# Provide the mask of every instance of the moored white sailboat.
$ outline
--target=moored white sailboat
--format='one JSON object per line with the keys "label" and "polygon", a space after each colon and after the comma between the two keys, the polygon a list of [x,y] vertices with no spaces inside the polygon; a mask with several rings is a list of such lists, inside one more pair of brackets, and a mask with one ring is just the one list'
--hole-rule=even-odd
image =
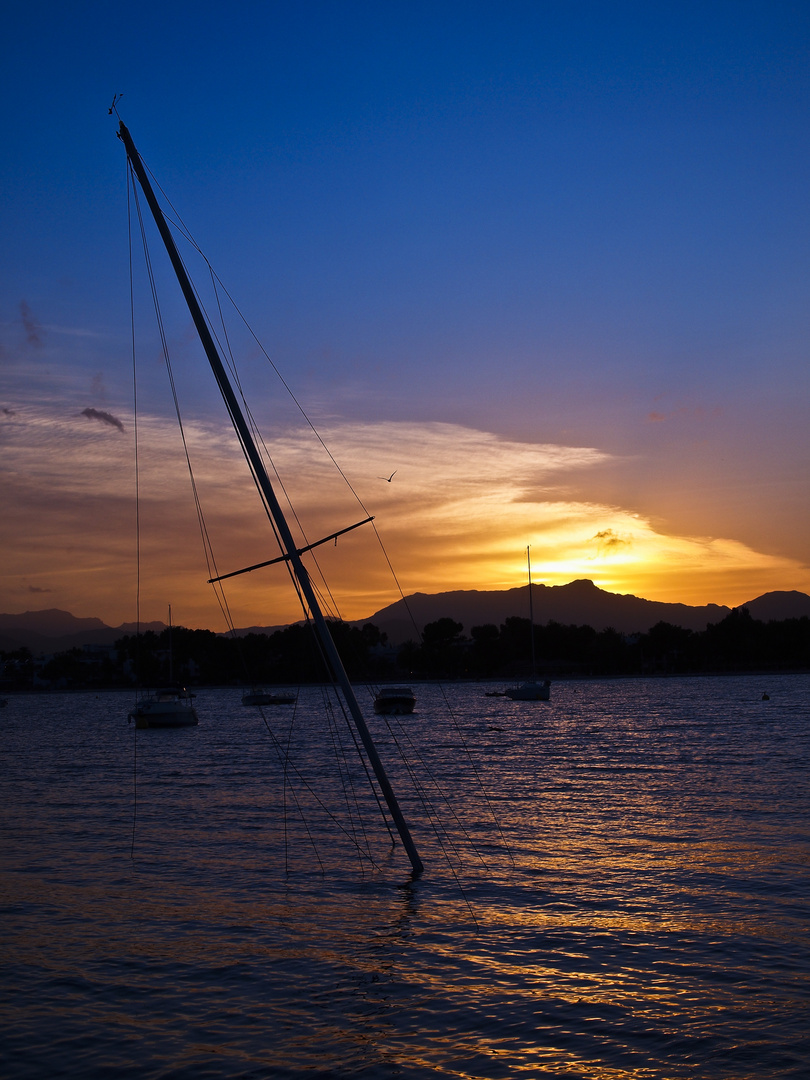
{"label": "moored white sailboat", "polygon": [[169,648],[168,652],[169,670],[169,685],[163,688],[156,689],[150,694],[138,700],[135,706],[128,716],[128,720],[135,720],[136,728],[140,729],[153,728],[177,728],[198,725],[198,717],[192,702],[196,695],[188,691],[185,687],[173,685],[173,662],[171,605],[168,606],[168,626]]}
{"label": "moored white sailboat", "polygon": [[129,719],[134,719],[137,728],[174,728],[198,725],[198,718],[193,702],[195,695],[183,687],[167,687],[157,689],[147,696],[139,700],[129,715]]}
{"label": "moored white sailboat", "polygon": [[385,715],[409,715],[415,710],[416,699],[411,687],[393,686],[381,688],[375,697],[374,704],[375,712]]}
{"label": "moored white sailboat", "polygon": [[513,700],[520,701],[550,701],[550,680],[546,679],[541,682],[537,676],[535,651],[533,605],[531,574],[530,547],[527,546],[528,578],[530,625],[531,658],[532,672],[530,679],[516,686],[505,690],[503,694]]}

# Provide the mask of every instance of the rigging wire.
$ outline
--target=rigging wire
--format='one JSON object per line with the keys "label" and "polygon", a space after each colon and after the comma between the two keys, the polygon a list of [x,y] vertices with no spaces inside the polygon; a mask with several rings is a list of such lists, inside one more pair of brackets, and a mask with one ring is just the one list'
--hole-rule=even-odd
{"label": "rigging wire", "polygon": [[[138,219],[147,273],[164,360],[167,372],[189,476],[209,577],[218,576],[218,569],[195,477],[181,412],[164,323],[151,260],[143,216],[130,164],[129,173],[132,184],[133,199]],[[354,834],[345,829],[314,792],[293,762],[281,750],[280,744],[262,712],[267,729],[277,750],[281,755],[285,777],[288,777],[290,767],[331,820],[352,842],[356,849],[374,864],[366,839],[366,851],[362,850]],[[235,629],[222,583],[212,582],[224,617],[232,633]],[[321,867],[322,863],[316,849],[293,787],[290,788]],[[327,672],[330,667],[318,641],[318,648]],[[299,593],[307,622],[309,622],[309,613]],[[275,526],[269,514],[269,508],[265,508],[275,532]]]}
{"label": "rigging wire", "polygon": [[[364,851],[370,855],[370,847],[359,806],[357,793],[341,736],[340,729],[336,719],[333,704],[327,688],[322,687],[322,698],[328,721],[328,726],[338,775],[340,779],[347,816],[358,855],[360,855],[361,847],[358,838],[358,828],[362,838]],[[362,873],[363,867],[361,858],[360,867]]]}
{"label": "rigging wire", "polygon": [[[217,577],[219,573],[213,548],[204,515],[191,462],[181,414],[160,305],[152,267],[145,227],[132,168],[130,163],[130,175],[135,203],[138,216],[145,260],[164,359],[166,366],[192,488],[194,502],[209,576]],[[233,632],[235,628],[224,590],[219,582],[212,582],[219,606],[229,630]]]}
{"label": "rigging wire", "polygon": [[[138,218],[145,261],[161,346],[168,377],[191,487],[207,569],[210,576],[218,576],[218,569],[214,552],[202,506],[191,460],[185,428],[181,414],[168,343],[153,270],[142,212],[130,165],[130,176],[132,183],[135,207]],[[227,625],[233,630],[234,624],[224,590],[219,583],[214,583],[214,592]]]}
{"label": "rigging wire", "polygon": [[[379,868],[370,853],[363,852],[356,841],[356,837],[343,824],[328,807],[298,767],[291,755],[284,755],[282,745],[269,723],[262,709],[262,716],[267,730],[273,744],[281,756],[282,763],[286,763],[295,774],[299,782],[333,825],[351,842],[353,846],[365,856],[375,869]],[[309,835],[309,828],[306,818],[302,815],[302,822]],[[290,789],[295,799],[294,789],[291,784]],[[318,856],[319,865],[323,868],[321,861]]]}
{"label": "rigging wire", "polygon": [[[162,348],[186,460],[208,573],[218,574],[216,559],[201,502],[191,461],[178,399],[169,350],[151,260],[143,217],[132,167],[128,161],[129,168],[127,189],[129,205],[130,182],[138,219],[144,256]],[[224,589],[213,581],[215,597],[237,648],[237,653],[244,670],[248,674],[243,650],[235,632],[234,622]],[[132,293],[132,272],[130,278],[130,288]],[[134,301],[132,318],[134,322]]]}
{"label": "rigging wire", "polygon": [[[271,744],[281,761],[284,781],[283,791],[284,807],[283,819],[285,855],[285,873],[289,875],[288,820],[286,809],[286,795],[288,787],[288,767],[291,763],[289,752],[289,743],[298,705],[296,701],[288,733],[288,743],[285,750],[272,729],[263,708],[259,707],[263,722],[271,740]],[[294,787],[290,784],[289,789],[313,852],[323,875],[325,870],[314,838]]]}
{"label": "rigging wire", "polygon": [[381,818],[393,845],[396,843],[389,818],[385,814],[378,787],[375,783],[366,758],[362,753],[358,742],[355,727],[351,724],[342,698],[338,695],[338,703],[342,713],[345,725],[353,741],[357,755],[362,765],[370,788],[374,795]]}
{"label": "rigging wire", "polygon": [[[219,277],[148,165],[143,165],[173,213],[167,218],[194,249],[206,265],[213,284],[221,317],[222,313],[217,286],[222,290],[244,326],[347,487],[366,515],[372,517],[367,507],[267,351],[233,297]],[[306,533],[256,423],[244,394],[234,358],[228,341],[229,368],[233,375],[252,430],[263,451],[284,494],[287,504],[307,543]],[[373,519],[370,523],[378,545],[417,637],[422,641],[422,635],[378,529]],[[310,554],[334,606],[333,610],[337,609],[322,572],[316,555]],[[290,566],[288,571],[303,608],[306,608]],[[210,318],[206,313],[209,328],[213,331]],[[197,290],[192,284],[196,295],[203,306]]]}
{"label": "rigging wire", "polygon": [[[173,216],[166,217],[183,236],[204,262],[214,283],[219,285],[244,326],[319,443],[357,502],[367,516],[371,516],[367,507],[297,398],[294,392],[274,362],[233,297],[217,274],[209,260],[196,241],[149,166],[144,161],[144,166],[169,207]],[[422,636],[383,541],[373,520],[371,526],[413,627],[420,640]],[[233,357],[230,353],[232,370],[244,405],[250,411],[244,396]],[[266,447],[250,414],[252,430],[256,431],[266,454]],[[297,522],[301,526],[286,490],[285,496]],[[281,479],[273,465],[273,470],[281,484]],[[316,566],[318,559],[313,556]]]}
{"label": "rigging wire", "polygon": [[[261,446],[264,458],[269,463],[292,514],[307,544],[306,533],[290,498],[245,397],[232,348],[220,296],[220,290],[225,295],[255,343],[285,389],[306,423],[359,505],[370,518],[368,509],[301,405],[290,387],[269,355],[231,295],[214,270],[210,262],[195,241],[155,177],[144,163],[161,194],[173,213],[172,224],[185,238],[206,264],[210,275],[222,332],[222,339],[218,334],[198,292],[196,286],[192,285],[212,334],[218,344],[233,378],[244,406],[248,424],[252,433]],[[205,520],[193,471],[179,407],[175,383],[168,352],[168,346],[159,307],[155,283],[149,258],[143,221],[133,177],[133,189],[142,235],[149,277],[169,379],[188,469],[191,480],[193,494],[209,576],[218,576],[213,549]],[[402,747],[401,743],[389,726],[392,737],[421,801],[425,813],[431,823],[439,843],[452,869],[452,864],[446,849],[438,824],[438,813],[427,791],[419,780]],[[467,746],[456,717],[443,687],[442,695],[456,731],[472,768],[478,786],[484,794],[489,811],[496,823],[504,845],[509,849],[478,770]],[[376,525],[371,521],[372,526],[376,539],[415,631],[421,641],[422,637]],[[431,774],[422,755],[418,751],[409,735],[405,737],[416,754],[417,760],[438,791],[441,799],[448,807],[455,820],[460,824],[451,803],[442,793],[437,781]],[[235,626],[221,582],[214,583],[218,602],[231,634],[235,637]],[[284,752],[265,719],[265,723],[272,738],[277,744],[277,751],[281,753],[286,785],[290,765],[302,780],[301,775],[289,758],[289,734],[287,748]],[[305,621],[309,623],[309,613],[297,581],[287,560],[285,564],[302,608]],[[280,547],[280,542],[273,519],[249,460],[248,464],[267,516]],[[338,607],[327,585],[316,556],[310,552],[314,564],[328,594],[330,603],[323,605],[337,612]],[[339,695],[337,695],[347,726],[352,734],[358,755],[370,779],[367,766],[358,744]],[[329,671],[329,666],[319,641],[318,648],[326,670]],[[372,781],[371,786],[382,812],[382,808],[376,788]],[[313,580],[313,586],[320,598],[324,595]],[[473,845],[474,852],[483,862],[483,858]],[[383,819],[390,831],[390,826],[383,812]],[[330,712],[330,730],[334,719]],[[459,852],[454,848],[455,855],[459,859]],[[344,796],[348,801],[348,793],[344,790]],[[462,828],[469,841],[469,834]],[[360,851],[360,846],[355,839],[355,843]],[[335,737],[339,737],[335,726]],[[210,573],[213,565],[215,574]],[[335,822],[345,832],[340,823]],[[364,840],[367,846],[367,839],[364,835]]]}
{"label": "rigging wire", "polygon": [[[140,683],[140,592],[141,588],[140,529],[140,489],[138,409],[136,351],[132,227],[130,188],[130,164],[127,159],[127,204],[128,250],[130,308],[131,361],[132,365],[134,450],[135,515],[136,579],[135,601],[136,611],[135,668],[136,688]],[[133,740],[133,813],[130,858],[134,858],[137,818],[137,754],[138,730],[136,721]],[[110,112],[115,108],[116,100],[114,97]]]}
{"label": "rigging wire", "polygon": [[[265,455],[285,496],[286,502],[307,543],[306,533],[265,443],[245,396],[226,330],[219,294],[221,290],[265,359],[360,507],[368,517],[372,516],[354,487],[267,351],[233,297],[217,274],[209,260],[196,241],[150,168],[144,162],[144,166],[172,212],[167,218],[205,263],[211,279],[227,344],[228,367],[234,379],[253,434],[261,445]],[[418,628],[408,606],[405,596],[377,529],[372,520],[371,525],[401,597],[408,611],[417,634]],[[220,343],[211,319],[206,310],[204,303],[192,280],[192,286],[214,337]],[[312,555],[313,559],[328,590],[316,556]]]}
{"label": "rigging wire", "polygon": [[[133,183],[134,200],[140,228],[147,271],[163,353],[192,489],[199,527],[209,575],[217,574],[218,570],[195,478],[180,408],[164,324],[155,282],[143,218]],[[352,842],[357,851],[374,865],[366,836],[364,850],[358,842],[355,829],[348,831],[328,809],[289,757],[289,747],[284,751],[262,710],[262,716],[274,747],[281,760],[285,781],[285,792],[291,768],[306,789],[333,822]],[[323,873],[323,865],[304,813],[294,788],[291,784],[289,789],[319,864]],[[222,598],[221,608],[232,631],[234,626],[223,588],[220,583],[214,592]],[[286,836],[285,832],[285,865],[289,871]],[[327,659],[322,655],[324,663]]]}

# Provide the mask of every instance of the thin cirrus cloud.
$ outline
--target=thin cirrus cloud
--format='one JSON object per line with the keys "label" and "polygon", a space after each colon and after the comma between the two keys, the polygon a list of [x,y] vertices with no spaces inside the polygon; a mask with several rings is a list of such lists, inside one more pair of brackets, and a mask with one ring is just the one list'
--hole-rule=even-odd
{"label": "thin cirrus cloud", "polygon": [[[705,603],[707,588],[723,603],[733,583],[740,601],[753,598],[800,568],[789,560],[761,554],[730,538],[668,536],[637,512],[577,496],[578,485],[614,459],[597,448],[518,442],[460,425],[440,423],[332,423],[320,432],[353,489],[352,493],[310,432],[298,428],[266,441],[280,498],[290,497],[302,527],[301,541],[309,543],[371,515],[404,592],[511,588],[525,583],[525,545],[531,544],[534,579],[552,586],[587,577],[603,588],[660,599]],[[9,496],[0,529],[5,554],[3,591],[22,605],[32,578],[52,592],[57,606],[116,625],[133,618],[135,599],[135,540],[133,440],[110,421],[78,426],[71,418],[25,410],[7,429],[0,476]],[[141,618],[162,618],[168,601],[187,625],[225,628],[206,578],[276,556],[277,550],[232,432],[212,423],[187,422],[185,437],[216,562],[212,568],[205,560],[177,424],[150,415],[139,419],[141,558]],[[318,564],[328,578],[338,614],[363,619],[400,596],[372,529],[367,526],[318,549]],[[226,591],[237,625],[277,625],[302,616],[283,568],[275,567],[231,580]]]}

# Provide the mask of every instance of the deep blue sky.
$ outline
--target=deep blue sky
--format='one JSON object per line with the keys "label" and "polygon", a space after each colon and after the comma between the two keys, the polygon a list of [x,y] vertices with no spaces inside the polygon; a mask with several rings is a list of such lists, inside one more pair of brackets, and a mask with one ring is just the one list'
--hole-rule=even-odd
{"label": "deep blue sky", "polygon": [[[807,587],[808,539],[808,173],[810,6],[790,3],[391,3],[306,3],[6,5],[0,73],[4,103],[1,298],[5,407],[55,400],[121,412],[128,408],[126,219],[123,152],[106,106],[121,92],[120,111],[142,153],[315,420],[452,423],[521,443],[594,447],[613,463],[568,485],[565,496],[637,514],[667,535],[729,538],[767,556],[793,560],[781,587]],[[213,415],[214,397],[197,390],[196,404]]]}

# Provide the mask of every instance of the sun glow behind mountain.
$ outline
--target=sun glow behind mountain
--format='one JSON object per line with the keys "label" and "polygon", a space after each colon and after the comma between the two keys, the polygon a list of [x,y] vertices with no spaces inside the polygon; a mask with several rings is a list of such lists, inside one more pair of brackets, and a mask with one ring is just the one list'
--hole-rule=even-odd
{"label": "sun glow behind mountain", "polygon": [[[526,544],[531,544],[534,581],[552,585],[588,577],[603,589],[670,601],[736,604],[775,587],[810,589],[810,576],[796,563],[754,551],[731,539],[667,535],[638,513],[578,497],[578,488],[612,460],[596,448],[517,442],[459,425],[432,423],[335,423],[320,432],[364,505],[359,505],[310,431],[293,428],[266,445],[306,534],[306,544],[371,514],[404,594],[459,589],[502,589],[526,584]],[[6,425],[5,483],[13,489],[15,477],[26,477],[2,522],[5,594],[14,610],[31,607],[31,591],[47,594],[48,606],[99,614],[111,625],[133,620],[135,611],[134,473],[131,418],[124,417],[119,426],[21,409]],[[212,594],[176,423],[145,416],[140,421],[141,619],[161,619],[169,602],[181,623],[220,629],[223,621]],[[217,425],[187,421],[184,432],[220,574],[276,556],[277,549],[231,432]],[[331,606],[345,618],[364,618],[400,595],[371,527],[367,526],[318,549],[317,559],[331,590]],[[229,581],[226,593],[237,625],[278,625],[302,616],[283,566],[275,566]],[[47,502],[48,514],[31,512]]]}

